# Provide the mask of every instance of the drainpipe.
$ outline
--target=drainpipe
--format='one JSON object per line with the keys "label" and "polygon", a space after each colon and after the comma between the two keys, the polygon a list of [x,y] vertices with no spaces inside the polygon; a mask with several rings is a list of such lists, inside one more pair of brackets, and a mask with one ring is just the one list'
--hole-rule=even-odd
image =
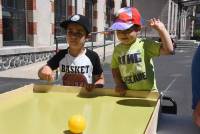
{"label": "drainpipe", "polygon": [[77,0],[75,0],[75,14],[77,14]]}

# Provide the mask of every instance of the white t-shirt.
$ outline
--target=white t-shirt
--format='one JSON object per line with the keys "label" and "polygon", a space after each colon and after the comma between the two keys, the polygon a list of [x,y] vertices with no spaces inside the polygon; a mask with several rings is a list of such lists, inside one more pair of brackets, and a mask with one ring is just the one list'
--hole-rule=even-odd
{"label": "white t-shirt", "polygon": [[68,51],[70,49],[63,49],[65,50],[61,50],[47,62],[47,65],[53,70],[57,69],[59,66],[61,77],[62,78],[66,73],[75,74],[83,74],[87,80],[88,83],[92,84],[93,82],[93,75],[100,75],[103,71],[101,66],[99,57],[97,53],[91,50],[87,49],[84,50],[84,52],[76,57],[71,56]]}

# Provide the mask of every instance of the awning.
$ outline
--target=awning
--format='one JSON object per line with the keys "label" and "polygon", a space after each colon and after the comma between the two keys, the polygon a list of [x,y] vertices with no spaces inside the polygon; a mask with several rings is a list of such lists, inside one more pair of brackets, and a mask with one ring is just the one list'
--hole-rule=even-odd
{"label": "awning", "polygon": [[178,2],[184,6],[191,6],[200,5],[200,1],[198,0],[181,0]]}

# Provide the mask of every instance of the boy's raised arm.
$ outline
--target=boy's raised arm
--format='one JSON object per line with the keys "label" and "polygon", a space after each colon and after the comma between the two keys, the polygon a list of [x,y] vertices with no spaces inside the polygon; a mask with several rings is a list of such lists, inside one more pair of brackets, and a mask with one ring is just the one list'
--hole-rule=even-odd
{"label": "boy's raised arm", "polygon": [[154,29],[159,33],[161,39],[162,45],[160,49],[160,54],[163,55],[173,54],[174,50],[172,41],[171,40],[170,36],[166,28],[165,29],[165,25],[158,19],[152,18],[154,19],[150,19],[149,22],[149,26]]}

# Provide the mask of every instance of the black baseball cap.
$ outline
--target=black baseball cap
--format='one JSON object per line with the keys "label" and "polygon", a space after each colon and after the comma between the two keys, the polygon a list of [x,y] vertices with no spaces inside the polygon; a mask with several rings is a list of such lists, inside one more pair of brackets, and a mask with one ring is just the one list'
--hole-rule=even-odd
{"label": "black baseball cap", "polygon": [[89,19],[85,16],[78,14],[76,14],[72,16],[60,23],[60,25],[61,27],[66,29],[68,25],[68,24],[73,23],[79,24],[79,25],[83,26],[87,33],[88,35],[91,31],[91,29],[89,23]]}

